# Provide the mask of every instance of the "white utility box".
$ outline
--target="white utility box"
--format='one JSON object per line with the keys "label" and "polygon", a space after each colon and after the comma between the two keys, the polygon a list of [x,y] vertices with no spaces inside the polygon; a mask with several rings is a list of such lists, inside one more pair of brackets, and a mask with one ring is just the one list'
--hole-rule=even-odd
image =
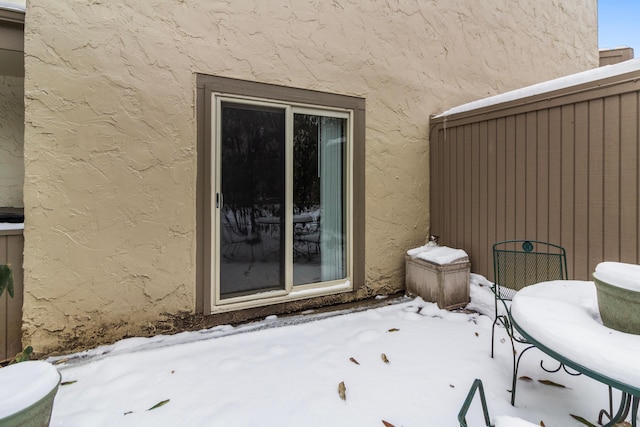
{"label": "white utility box", "polygon": [[422,247],[408,251],[406,257],[406,276],[405,281],[407,294],[421,297],[425,301],[437,303],[438,307],[444,309],[454,309],[466,306],[470,300],[470,262],[467,254],[461,250],[438,246],[431,243]]}

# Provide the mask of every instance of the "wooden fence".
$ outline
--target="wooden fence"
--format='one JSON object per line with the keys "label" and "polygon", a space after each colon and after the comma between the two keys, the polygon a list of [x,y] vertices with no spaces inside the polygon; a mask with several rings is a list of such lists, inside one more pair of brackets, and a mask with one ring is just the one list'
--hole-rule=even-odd
{"label": "wooden fence", "polygon": [[589,280],[596,264],[604,260],[640,263],[640,155],[639,146],[640,108],[640,69],[618,75],[447,116],[432,117],[430,131],[430,195],[431,233],[440,236],[440,244],[463,249],[469,253],[473,271],[493,280],[492,244],[497,241],[520,238],[543,240],[564,246],[567,250],[569,278]]}
{"label": "wooden fence", "polygon": [[4,360],[15,355],[22,350],[21,345],[22,312],[23,294],[23,230],[2,230],[0,233],[0,264],[9,264],[12,268],[14,283],[14,298],[8,296],[7,292],[4,292],[0,298],[0,359]]}

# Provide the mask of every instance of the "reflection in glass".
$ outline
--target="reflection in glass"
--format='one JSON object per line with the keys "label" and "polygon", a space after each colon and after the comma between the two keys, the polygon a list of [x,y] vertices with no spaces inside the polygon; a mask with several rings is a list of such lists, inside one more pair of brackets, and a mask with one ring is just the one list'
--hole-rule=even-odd
{"label": "reflection in glass", "polygon": [[293,207],[294,211],[293,222],[294,235],[293,284],[296,285],[341,279],[346,277],[345,224],[345,193],[346,138],[347,120],[343,118],[329,117],[306,114],[294,114]]}
{"label": "reflection in glass", "polygon": [[285,237],[284,216],[281,211],[285,203],[285,112],[280,109],[229,103],[222,103],[221,114],[221,186],[222,194],[219,198],[220,208],[220,269],[219,274],[221,298],[237,297],[259,291],[285,289],[284,251]]}

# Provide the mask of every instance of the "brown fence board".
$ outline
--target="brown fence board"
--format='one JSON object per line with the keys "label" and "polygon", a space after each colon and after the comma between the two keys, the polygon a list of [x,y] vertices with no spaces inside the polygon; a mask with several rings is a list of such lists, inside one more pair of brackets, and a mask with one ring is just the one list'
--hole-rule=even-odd
{"label": "brown fence board", "polygon": [[590,103],[589,140],[588,148],[589,152],[589,224],[589,238],[588,253],[589,265],[587,268],[597,264],[604,257],[603,246],[603,235],[604,227],[603,204],[602,195],[604,190],[603,183],[603,161],[604,143],[603,134],[604,104],[602,99],[595,99]]}
{"label": "brown fence board", "polygon": [[619,232],[620,208],[619,190],[620,186],[620,160],[619,156],[620,148],[620,136],[619,132],[620,124],[620,112],[619,107],[620,97],[605,97],[604,104],[604,187],[603,191],[604,203],[604,259],[619,259],[619,242],[620,236]]}
{"label": "brown fence board", "polygon": [[5,359],[16,355],[21,349],[22,306],[23,300],[23,271],[22,267],[23,251],[23,237],[21,231],[3,231],[0,235],[0,264],[9,264],[12,270],[14,285],[14,297],[11,299],[5,291],[0,299],[0,359]]}
{"label": "brown fence board", "polygon": [[[574,203],[575,209],[573,233],[574,247],[581,248],[586,248],[589,244],[589,232],[588,215],[579,215],[578,212],[588,212],[589,193],[589,151],[579,147],[588,145],[589,107],[588,102],[578,102],[575,108],[575,131],[576,149],[574,153],[575,158],[574,162],[575,190]],[[586,267],[589,263],[587,250],[580,251],[574,251],[573,263],[574,265],[574,274],[583,277],[590,273]],[[580,272],[575,271],[580,268]]]}
{"label": "brown fence board", "polygon": [[[8,316],[9,298],[5,291],[0,299],[0,358],[5,359],[7,354],[8,338]],[[7,264],[9,261],[8,253],[9,249],[8,242],[8,236],[0,235],[0,264]]]}
{"label": "brown fence board", "polygon": [[518,114],[515,118],[515,171],[511,178],[515,183],[515,192],[513,196],[515,203],[515,215],[514,219],[515,235],[526,236],[526,219],[527,213],[526,208],[526,175],[527,171],[526,146],[526,122],[524,114]]}
{"label": "brown fence board", "polygon": [[[561,227],[559,239],[553,235],[549,240],[553,243],[559,242],[569,253],[574,253],[574,231],[573,227],[574,223],[574,186],[575,180],[574,173],[575,135],[574,131],[575,119],[575,115],[574,104],[562,106],[561,141],[562,150],[561,155]],[[573,277],[574,268],[573,258],[567,261],[569,273],[569,277]]]}
{"label": "brown fence board", "polygon": [[506,184],[506,189],[504,194],[505,200],[510,202],[505,204],[505,236],[513,236],[516,232],[517,199],[516,198],[517,190],[516,192],[517,167],[516,146],[513,142],[516,137],[516,120],[515,116],[509,116],[506,121],[505,157],[505,175],[503,178]]}
{"label": "brown fence board", "polygon": [[[507,208],[506,204],[507,182],[506,178],[507,174],[507,160],[506,140],[507,136],[506,132],[507,126],[507,122],[505,118],[500,118],[496,120],[496,207],[496,234],[496,240],[500,241],[506,239]],[[493,242],[489,241],[487,246],[490,246]]]}
{"label": "brown fence board", "polygon": [[562,114],[562,110],[559,106],[549,110],[550,117],[549,138],[549,188],[548,192],[549,218],[549,231],[545,233],[547,237],[545,241],[557,241],[560,234],[561,226],[562,201],[561,182],[561,172],[562,168],[561,159],[561,134],[560,130],[563,119]]}
{"label": "brown fence board", "polygon": [[524,173],[523,177],[525,189],[524,195],[525,223],[524,231],[522,235],[536,235],[537,231],[537,203],[538,169],[537,146],[538,142],[537,137],[537,116],[536,112],[528,112],[525,116],[525,146]]}
{"label": "brown fence board", "polygon": [[536,152],[537,174],[536,199],[536,230],[540,240],[548,241],[549,237],[548,233],[549,227],[549,198],[547,197],[549,190],[549,114],[548,110],[538,111],[536,124],[537,128]]}
{"label": "brown fence board", "polygon": [[639,232],[639,211],[638,204],[640,189],[640,178],[637,166],[639,156],[638,143],[638,118],[640,114],[638,110],[638,93],[630,93],[621,95],[621,136],[620,169],[622,174],[620,182],[620,259],[624,262],[635,263],[639,258],[638,250]]}
{"label": "brown fence board", "polygon": [[478,173],[478,199],[480,207],[478,211],[478,226],[477,237],[474,243],[474,251],[478,253],[479,257],[478,261],[480,265],[485,265],[487,261],[486,257],[487,253],[482,246],[486,244],[488,237],[487,231],[489,226],[488,221],[489,191],[489,187],[488,182],[489,178],[488,161],[488,138],[489,122],[481,122],[479,125],[479,137],[478,144],[476,144],[479,158],[478,163],[479,170]]}
{"label": "brown fence board", "polygon": [[491,120],[488,122],[487,139],[486,159],[487,165],[487,223],[486,232],[483,236],[483,241],[484,249],[480,252],[483,254],[480,265],[486,266],[491,262],[487,248],[491,236],[495,236],[499,233],[496,226],[497,220],[497,208],[498,202],[497,191],[498,187],[497,178],[497,162],[498,120]]}

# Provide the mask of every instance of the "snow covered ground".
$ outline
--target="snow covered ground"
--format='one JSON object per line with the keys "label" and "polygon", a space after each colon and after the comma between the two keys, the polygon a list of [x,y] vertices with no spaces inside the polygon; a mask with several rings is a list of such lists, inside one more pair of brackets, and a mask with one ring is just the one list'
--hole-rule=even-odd
{"label": "snow covered ground", "polygon": [[[150,338],[134,338],[73,355],[65,360],[53,359],[62,375],[63,384],[55,398],[51,426],[350,426],[384,426],[383,420],[392,426],[457,426],[457,414],[474,379],[483,379],[491,414],[517,416],[547,427],[583,426],[569,414],[581,416],[595,424],[599,410],[607,405],[607,387],[584,376],[572,377],[562,373],[548,374],[538,367],[542,358],[549,367],[554,363],[534,349],[523,358],[520,374],[532,379],[519,382],[515,408],[509,404],[511,373],[510,347],[503,329],[499,331],[496,358],[490,358],[492,296],[483,277],[472,274],[471,302],[468,308],[487,314],[447,312],[418,298],[382,299],[378,308],[277,318],[273,315],[261,321],[236,327],[222,326],[202,331]],[[474,401],[468,420],[471,426],[484,426],[479,403]],[[565,387],[542,384],[539,380],[550,380]],[[343,382],[345,399],[340,398],[339,386]]]}

